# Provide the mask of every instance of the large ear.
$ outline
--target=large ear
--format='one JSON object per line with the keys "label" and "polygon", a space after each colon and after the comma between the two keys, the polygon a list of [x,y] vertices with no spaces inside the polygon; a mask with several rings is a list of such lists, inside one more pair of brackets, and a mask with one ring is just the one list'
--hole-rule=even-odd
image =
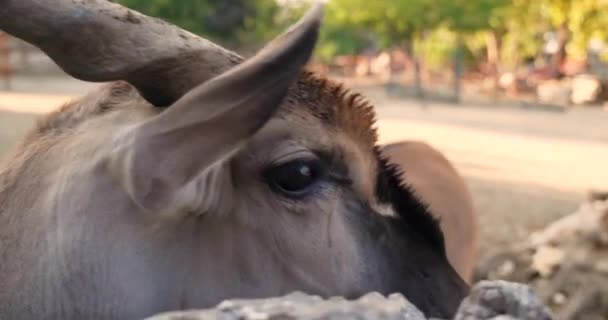
{"label": "large ear", "polygon": [[128,189],[136,201],[144,207],[158,209],[172,199],[173,195],[195,177],[212,165],[229,157],[266,123],[278,108],[293,82],[297,79],[311,55],[318,37],[318,31],[322,17],[323,7],[319,2],[296,25],[273,41],[248,61],[201,85],[184,96],[163,113],[138,127],[134,132],[133,143],[130,147],[123,172],[129,176]]}
{"label": "large ear", "polygon": [[151,18],[107,0],[0,0],[0,29],[24,40],[38,47],[48,55],[67,73],[81,80],[99,82],[105,81],[124,80],[136,87],[143,97],[155,106],[168,106],[194,87],[242,62],[242,58],[237,54],[160,20]]}

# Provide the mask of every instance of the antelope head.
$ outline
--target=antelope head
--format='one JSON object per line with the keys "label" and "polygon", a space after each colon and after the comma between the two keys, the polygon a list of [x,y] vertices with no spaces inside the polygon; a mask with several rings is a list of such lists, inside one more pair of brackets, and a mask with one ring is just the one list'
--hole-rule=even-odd
{"label": "antelope head", "polygon": [[0,318],[101,318],[132,319],[174,309],[210,307],[223,299],[277,296],[296,290],[327,296],[357,297],[370,291],[403,294],[429,316],[451,316],[468,289],[447,261],[442,232],[429,210],[399,179],[399,172],[379,154],[373,109],[362,97],[304,69],[316,43],[324,8],[318,3],[299,22],[246,61],[237,54],[159,20],[148,17],[106,0],[0,0],[0,29],[38,46],[69,74],[78,79],[110,83],[48,116],[32,131],[0,171],[0,288]]}

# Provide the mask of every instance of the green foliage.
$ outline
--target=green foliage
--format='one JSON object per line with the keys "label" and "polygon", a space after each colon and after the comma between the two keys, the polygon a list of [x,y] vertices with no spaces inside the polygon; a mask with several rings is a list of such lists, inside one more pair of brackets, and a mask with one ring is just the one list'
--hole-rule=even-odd
{"label": "green foliage", "polygon": [[345,31],[341,29],[328,27],[322,33],[320,43],[317,48],[315,55],[322,61],[328,61],[332,58],[338,55],[347,55],[360,53],[367,47],[366,44],[370,42],[364,31],[350,29]]}
{"label": "green foliage", "polygon": [[592,38],[600,39],[605,41],[608,40],[608,2],[597,0],[577,0],[572,2],[567,6],[563,4],[553,11],[564,10],[558,14],[554,13],[553,19],[554,25],[560,22],[567,22],[571,35],[571,41],[568,46],[569,54],[580,59],[585,56],[588,42]]}
{"label": "green foliage", "polygon": [[[593,38],[608,40],[608,0],[332,0],[328,3],[320,43],[316,52],[319,58],[327,60],[336,55],[360,53],[367,49],[378,49],[398,46],[413,51],[430,66],[440,66],[450,64],[457,47],[464,48],[468,56],[477,60],[485,59],[486,41],[488,33],[496,34],[499,38],[502,63],[507,66],[516,66],[525,58],[538,56],[544,44],[543,35],[549,31],[555,31],[561,26],[566,26],[570,33],[567,48],[569,55],[580,58],[585,56],[588,42]],[[162,18],[193,32],[227,44],[243,46],[259,45],[277,34],[300,17],[311,1],[291,1],[289,6],[282,6],[273,0],[119,0],[123,4],[150,15]]]}
{"label": "green foliage", "polygon": [[547,20],[540,18],[544,8],[542,2],[547,0],[534,1],[524,0],[511,0],[509,5],[500,8],[492,13],[490,17],[490,30],[498,33],[501,39],[502,45],[501,55],[503,59],[503,63],[509,67],[514,67],[527,57],[533,57],[538,55],[543,45],[543,33],[550,30],[551,27]]}
{"label": "green foliage", "polygon": [[419,39],[415,42],[415,53],[419,56],[424,57],[424,62],[426,66],[432,69],[446,67],[446,64],[450,63],[452,57],[455,53],[455,48],[454,44],[457,40],[457,34],[445,27],[441,27],[426,34],[423,38]]}
{"label": "green foliage", "polygon": [[431,30],[441,22],[440,11],[435,9],[440,6],[442,0],[404,0],[382,1],[356,0],[331,0],[328,9],[328,16],[327,20],[329,24],[338,25],[352,29],[362,29],[374,32],[378,38],[381,47],[388,47],[392,45],[408,45],[425,30]]}
{"label": "green foliage", "polygon": [[148,15],[164,19],[187,30],[210,38],[229,43],[243,45],[254,44],[268,39],[278,33],[275,18],[278,14],[280,8],[274,0],[224,0],[220,1],[210,0],[119,0],[120,3]]}
{"label": "green foliage", "polygon": [[[355,13],[359,10],[353,10],[349,7],[344,7],[345,3],[338,1],[330,2],[329,2],[321,34],[320,43],[316,51],[316,56],[323,61],[327,61],[336,55],[355,54],[362,52],[366,47],[375,45],[370,40],[370,35],[373,35],[365,21],[367,18],[366,13]],[[301,8],[300,12],[296,12],[299,16],[305,8]],[[347,13],[354,12],[352,16]]]}
{"label": "green foliage", "polygon": [[470,33],[491,28],[493,20],[489,18],[495,15],[509,5],[510,0],[476,0],[472,1],[462,0],[442,0],[440,10],[442,19],[449,26],[451,30],[463,33]]}

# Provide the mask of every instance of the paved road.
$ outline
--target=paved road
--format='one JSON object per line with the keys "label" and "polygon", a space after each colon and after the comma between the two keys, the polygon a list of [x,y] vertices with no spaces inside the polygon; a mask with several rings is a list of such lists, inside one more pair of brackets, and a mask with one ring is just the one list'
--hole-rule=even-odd
{"label": "paved road", "polygon": [[424,110],[406,103],[389,101],[387,107],[378,109],[382,141],[393,141],[406,137],[429,141],[447,153],[469,174],[482,178],[500,179],[505,181],[535,184],[568,192],[583,192],[590,188],[608,188],[608,112],[578,112],[558,113],[511,110],[495,111],[469,108],[465,109],[438,105]]}

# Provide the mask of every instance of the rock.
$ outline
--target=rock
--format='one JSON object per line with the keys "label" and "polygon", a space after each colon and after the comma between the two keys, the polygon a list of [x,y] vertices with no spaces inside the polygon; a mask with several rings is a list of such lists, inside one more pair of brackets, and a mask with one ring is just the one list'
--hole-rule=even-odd
{"label": "rock", "polygon": [[602,83],[597,77],[587,74],[575,76],[572,80],[572,86],[571,101],[575,104],[579,105],[597,102],[602,92]]}
{"label": "rock", "polygon": [[209,319],[234,320],[293,319],[328,319],[361,319],[425,320],[424,315],[401,295],[396,294],[385,297],[377,293],[370,293],[357,300],[351,301],[338,297],[325,300],[319,297],[297,292],[281,297],[265,299],[243,300],[226,300],[213,309],[194,311],[172,312],[161,314],[148,319],[151,320],[205,320]]}
{"label": "rock", "polygon": [[498,276],[507,276],[511,274],[515,271],[515,266],[516,268],[514,261],[508,260],[506,261],[504,261],[497,269]]}
{"label": "rock", "polygon": [[[487,258],[478,265],[475,275],[476,280],[486,279],[516,281],[526,283],[536,290],[540,298],[555,314],[558,319],[569,320],[586,320],[605,319],[608,314],[608,200],[603,193],[598,193],[581,205],[577,211],[552,223],[545,228],[533,234],[522,243],[517,243],[497,254]],[[510,268],[512,272],[503,272],[502,267],[506,261],[512,261],[516,268]]]}
{"label": "rock", "polygon": [[608,239],[608,200],[604,201],[600,200],[587,202],[582,204],[577,211],[554,222],[545,228],[534,233],[530,237],[529,241],[530,245],[537,248],[546,245],[557,245],[574,242],[578,240],[586,240],[590,238],[596,238],[601,241],[603,239]]}
{"label": "rock", "polygon": [[595,263],[595,270],[600,273],[608,275],[608,259],[606,258],[602,259],[601,259]]}
{"label": "rock", "polygon": [[546,277],[550,276],[553,272],[562,262],[565,256],[565,254],[563,250],[549,246],[540,246],[537,250],[533,257],[532,265],[532,269],[539,273],[542,277]]}
{"label": "rock", "polygon": [[538,97],[539,102],[546,103],[569,104],[572,90],[570,81],[563,80],[565,81],[552,80],[548,80],[550,81],[545,81],[539,84],[536,89],[537,99]]}
{"label": "rock", "polygon": [[466,299],[462,303],[455,318],[457,320],[494,319],[495,320],[501,319],[536,320],[551,320],[552,316],[549,310],[543,304],[532,290],[531,288],[526,285],[501,281],[481,281],[475,287]]}
{"label": "rock", "polygon": [[511,72],[507,72],[507,73],[502,74],[499,79],[499,86],[501,89],[505,89],[511,86],[515,83],[516,79],[515,74]]}
{"label": "rock", "polygon": [[[281,297],[263,299],[241,300],[226,300],[213,309],[162,313],[146,320],[209,320],[213,319],[226,320],[263,320],[267,319],[332,320],[353,319],[428,320],[423,314],[400,294],[394,294],[387,297],[377,293],[370,293],[356,300],[349,300],[339,297],[324,299],[319,297],[297,292]],[[501,320],[524,320],[531,319],[538,320],[551,319],[550,312],[528,286],[504,281],[484,281],[474,286],[468,298],[462,303],[454,319],[461,320],[479,320],[484,319]]]}
{"label": "rock", "polygon": [[604,190],[590,190],[587,195],[588,201],[593,202],[597,201],[601,201],[608,200],[608,191]]}

